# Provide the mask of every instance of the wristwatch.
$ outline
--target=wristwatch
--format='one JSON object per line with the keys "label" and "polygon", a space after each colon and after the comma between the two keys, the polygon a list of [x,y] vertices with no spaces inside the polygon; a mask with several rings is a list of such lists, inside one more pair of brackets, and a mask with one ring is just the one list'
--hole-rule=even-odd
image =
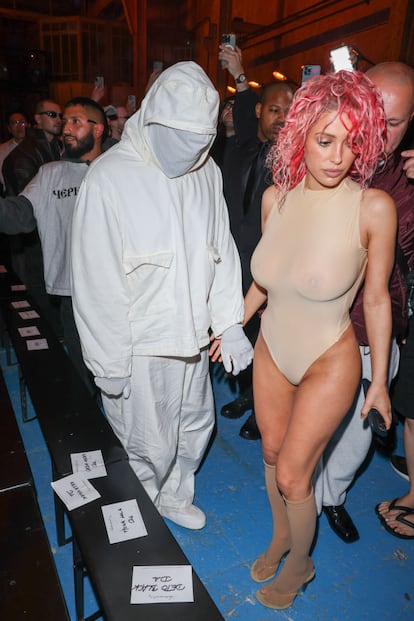
{"label": "wristwatch", "polygon": [[246,82],[247,79],[246,74],[242,73],[237,77],[235,79],[236,84],[241,84],[245,82]]}

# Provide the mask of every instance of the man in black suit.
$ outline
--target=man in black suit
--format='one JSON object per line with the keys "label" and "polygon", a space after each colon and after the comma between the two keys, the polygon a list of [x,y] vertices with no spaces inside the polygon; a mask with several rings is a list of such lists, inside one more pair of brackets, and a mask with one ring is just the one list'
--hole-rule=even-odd
{"label": "man in black suit", "polygon": [[[263,192],[272,182],[271,172],[265,167],[265,160],[269,149],[276,138],[292,102],[293,90],[289,85],[283,82],[274,82],[264,87],[260,101],[254,90],[249,87],[242,63],[242,54],[238,47],[234,50],[228,47],[220,46],[219,58],[235,80],[236,91],[233,109],[233,116],[236,139],[227,155],[222,167],[225,197],[228,205],[231,230],[241,257],[244,294],[246,293],[252,281],[250,269],[250,260],[261,234],[261,201]],[[228,418],[240,418],[248,409],[253,411],[241,428],[240,435],[244,438],[254,440],[261,438],[256,423],[253,405],[252,378],[252,367],[238,375],[239,395],[234,401],[223,406],[220,414]],[[257,337],[259,326],[259,316],[255,316],[245,328],[246,333],[253,345]]]}

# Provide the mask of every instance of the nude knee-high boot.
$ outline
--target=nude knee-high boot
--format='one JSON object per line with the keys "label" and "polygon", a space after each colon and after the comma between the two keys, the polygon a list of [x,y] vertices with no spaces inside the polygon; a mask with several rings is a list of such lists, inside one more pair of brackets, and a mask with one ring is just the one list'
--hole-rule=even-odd
{"label": "nude knee-high boot", "polygon": [[314,566],[309,554],[316,528],[316,508],[313,489],[311,493],[304,501],[285,501],[290,530],[291,542],[290,551],[278,576],[272,583],[263,587],[256,594],[259,601],[265,606],[276,609],[284,609],[291,605],[299,589],[314,577]]}
{"label": "nude knee-high boot", "polygon": [[290,548],[290,534],[288,518],[285,501],[281,495],[276,483],[275,470],[275,466],[271,466],[265,463],[265,481],[268,498],[271,509],[273,521],[273,532],[272,539],[267,549],[254,563],[251,568],[250,572],[252,579],[258,582],[263,582],[272,578],[276,572],[282,557]]}

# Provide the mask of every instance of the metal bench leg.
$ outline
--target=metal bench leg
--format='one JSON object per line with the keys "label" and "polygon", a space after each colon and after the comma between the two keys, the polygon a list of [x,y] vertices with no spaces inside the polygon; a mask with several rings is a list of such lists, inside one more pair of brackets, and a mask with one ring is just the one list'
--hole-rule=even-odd
{"label": "metal bench leg", "polygon": [[75,603],[77,620],[80,621],[84,621],[84,566],[81,554],[75,538],[72,539],[73,553],[74,584]]}

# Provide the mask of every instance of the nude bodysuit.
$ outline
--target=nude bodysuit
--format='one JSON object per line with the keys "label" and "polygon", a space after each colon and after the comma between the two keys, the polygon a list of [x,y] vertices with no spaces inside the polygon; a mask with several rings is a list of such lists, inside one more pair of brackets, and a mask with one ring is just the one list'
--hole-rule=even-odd
{"label": "nude bodysuit", "polygon": [[349,310],[364,277],[368,251],[362,247],[360,242],[359,219],[362,191],[359,185],[346,178],[335,189],[316,191],[304,188],[304,180],[288,193],[281,211],[275,203],[268,217],[262,237],[252,257],[251,270],[256,283],[267,291],[268,303],[261,320],[261,331],[270,353],[278,368],[292,384],[297,385],[310,365],[340,338],[350,323]]}

